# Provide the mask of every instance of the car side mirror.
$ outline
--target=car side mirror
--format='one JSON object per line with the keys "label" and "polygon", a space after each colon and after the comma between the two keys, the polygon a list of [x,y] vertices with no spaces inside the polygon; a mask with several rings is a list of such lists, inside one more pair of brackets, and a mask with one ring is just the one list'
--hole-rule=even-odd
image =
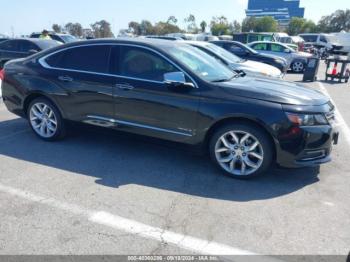
{"label": "car side mirror", "polygon": [[32,55],[38,53],[38,50],[32,49],[27,52]]}
{"label": "car side mirror", "polygon": [[284,49],[284,53],[291,53],[291,50],[289,49]]}
{"label": "car side mirror", "polygon": [[186,82],[186,78],[184,73],[182,72],[172,72],[170,73],[165,73],[164,76],[164,82],[169,88],[170,89],[175,91],[186,90],[194,88],[194,87],[193,83]]}

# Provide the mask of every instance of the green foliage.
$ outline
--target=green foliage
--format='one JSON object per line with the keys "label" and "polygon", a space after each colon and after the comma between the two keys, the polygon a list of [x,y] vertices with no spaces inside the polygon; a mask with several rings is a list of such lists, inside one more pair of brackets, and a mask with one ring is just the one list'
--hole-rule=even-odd
{"label": "green foliage", "polygon": [[95,22],[95,23],[91,25],[92,30],[95,38],[105,38],[114,37],[114,35],[112,32],[110,23],[105,20],[100,20],[102,21]]}
{"label": "green foliage", "polygon": [[317,26],[317,31],[326,33],[335,32],[339,32],[343,30],[346,31],[350,31],[350,9],[345,9],[347,10],[338,10],[330,15],[322,17]]}
{"label": "green foliage", "polygon": [[187,32],[192,33],[198,33],[199,31],[199,30],[196,23],[196,19],[194,15],[190,14],[187,18],[184,19],[184,21],[187,25]]}
{"label": "green foliage", "polygon": [[153,25],[152,23],[146,20],[141,21],[141,23],[140,23],[133,21],[129,23],[129,27],[128,32],[129,32],[135,35],[162,35],[181,32],[180,28],[176,25],[177,19],[173,16],[172,16],[165,22],[160,21]]}
{"label": "green foliage", "polygon": [[248,17],[244,19],[242,23],[242,32],[248,32],[255,31],[257,22],[257,19],[254,17]]}
{"label": "green foliage", "polygon": [[52,30],[53,28],[54,32],[59,33],[63,32],[62,31],[62,26],[61,26],[57,24],[53,24],[52,26]]}
{"label": "green foliage", "polygon": [[242,24],[242,31],[247,32],[253,31],[254,32],[277,32],[279,28],[278,22],[272,17],[267,16],[261,18],[249,17],[245,19],[244,20]]}
{"label": "green foliage", "polygon": [[65,28],[66,32],[67,32],[72,35],[77,37],[81,37],[83,34],[83,29],[81,24],[79,23],[70,23],[72,22],[65,24]]}
{"label": "green foliage", "polygon": [[317,31],[317,29],[316,25],[313,21],[304,19],[305,18],[299,18],[295,17],[293,18],[292,18],[290,23],[287,29],[287,33],[292,36],[295,35],[297,35],[303,33],[313,33]]}
{"label": "green foliage", "polygon": [[203,34],[206,30],[207,26],[208,26],[206,21],[202,21],[200,24],[201,32],[203,32]]}
{"label": "green foliage", "polygon": [[231,34],[230,27],[230,25],[227,18],[223,16],[219,16],[221,17],[213,17],[213,18],[210,25],[212,34],[216,36],[225,35]]}

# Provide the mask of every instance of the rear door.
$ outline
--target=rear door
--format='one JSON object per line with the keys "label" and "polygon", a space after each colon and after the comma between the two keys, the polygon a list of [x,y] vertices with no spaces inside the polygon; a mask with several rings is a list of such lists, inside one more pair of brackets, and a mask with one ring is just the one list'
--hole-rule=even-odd
{"label": "rear door", "polygon": [[[61,107],[64,108],[66,116],[71,120],[89,122],[101,125],[108,125],[108,121],[112,118],[114,113],[113,100],[113,87],[115,80],[114,76],[109,75],[109,61],[111,45],[105,44],[100,44],[96,45],[84,45],[70,48],[50,56],[45,59],[46,66],[45,74],[47,79],[50,79],[52,83],[59,87],[68,94],[65,96],[57,96]],[[102,118],[101,122],[97,121]]]}
{"label": "rear door", "polygon": [[194,134],[196,123],[196,119],[199,103],[199,89],[195,88],[180,92],[169,90],[168,86],[164,83],[164,74],[181,71],[162,55],[152,50],[141,47],[124,45],[120,47],[120,54],[118,49],[113,50],[112,61],[119,61],[118,66],[114,69],[117,76],[115,84],[115,119],[121,128],[127,128],[129,131],[176,141],[182,141]]}

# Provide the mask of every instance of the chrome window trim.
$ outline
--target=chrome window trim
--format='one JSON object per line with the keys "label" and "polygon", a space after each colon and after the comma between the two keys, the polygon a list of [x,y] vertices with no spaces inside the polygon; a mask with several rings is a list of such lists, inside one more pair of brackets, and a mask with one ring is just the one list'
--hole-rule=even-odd
{"label": "chrome window trim", "polygon": [[141,48],[152,52],[160,56],[186,75],[194,84],[195,88],[199,88],[197,83],[188,73],[175,63],[171,60],[159,52],[151,48],[140,45],[135,44],[113,43],[96,43],[94,44],[87,44],[79,45],[58,50],[45,56],[38,59],[39,64],[45,68],[48,69],[61,70],[69,72],[74,72],[91,74],[95,75],[108,76],[136,80],[149,82],[153,83],[164,84],[166,83],[163,81],[158,81],[146,79],[131,77],[120,75],[115,74],[103,73],[89,71],[70,69],[61,68],[57,67],[53,67],[47,64],[46,59],[55,54],[68,50],[81,47],[98,46],[104,45],[111,46],[121,46],[119,47],[125,46]]}
{"label": "chrome window trim", "polygon": [[92,119],[109,122],[110,123],[123,125],[135,127],[139,127],[140,128],[153,130],[162,132],[174,134],[188,137],[192,137],[194,135],[187,133],[181,132],[168,129],[160,128],[152,126],[135,123],[127,121],[125,121],[114,119],[107,118],[99,116],[92,115],[88,115],[87,118]]}

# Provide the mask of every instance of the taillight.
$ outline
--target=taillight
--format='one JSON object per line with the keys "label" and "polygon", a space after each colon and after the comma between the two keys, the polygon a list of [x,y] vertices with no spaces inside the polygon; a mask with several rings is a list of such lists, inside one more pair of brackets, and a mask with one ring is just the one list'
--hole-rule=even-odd
{"label": "taillight", "polygon": [[0,80],[4,80],[5,74],[5,73],[4,69],[0,69]]}

